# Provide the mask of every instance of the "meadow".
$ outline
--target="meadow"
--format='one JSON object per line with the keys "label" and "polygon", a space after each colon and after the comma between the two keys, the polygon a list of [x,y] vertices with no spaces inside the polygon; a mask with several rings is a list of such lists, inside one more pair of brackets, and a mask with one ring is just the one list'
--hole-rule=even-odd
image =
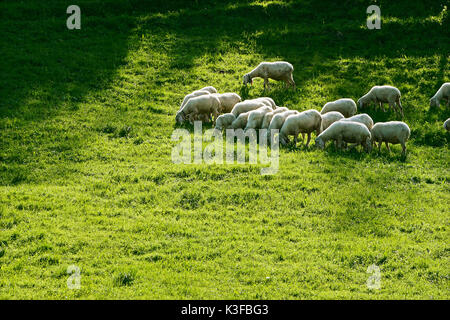
{"label": "meadow", "polygon": [[[442,126],[450,111],[443,103],[439,108],[429,108],[429,99],[443,83],[450,81],[450,38],[449,9],[442,0],[257,1],[79,0],[75,3],[64,0],[0,1],[1,20],[0,99],[0,299],[449,299],[449,271],[450,135]],[[280,148],[279,171],[274,175],[260,175],[261,165],[239,164],[232,165],[174,164],[171,158],[176,113],[185,94],[210,84],[222,92],[235,92],[246,98],[270,95],[279,105],[298,110],[319,109],[327,102],[344,97],[358,99],[374,85],[391,84],[401,89],[406,122],[412,130],[406,158],[401,157],[400,145],[367,154],[358,150],[338,151],[331,144],[323,151],[304,146]],[[242,87],[242,76],[262,61],[286,60],[293,64],[297,90],[285,90],[284,84],[271,81],[272,91],[264,93],[262,79],[255,80],[252,86]],[[81,7],[81,30],[66,29],[66,8],[73,3]],[[372,4],[381,6],[381,30],[366,29],[366,8]],[[381,269],[381,288],[373,291],[367,287],[368,267],[374,263]],[[67,267],[74,264],[81,269],[81,289],[68,289]],[[365,110],[376,121],[399,120],[394,111]]]}

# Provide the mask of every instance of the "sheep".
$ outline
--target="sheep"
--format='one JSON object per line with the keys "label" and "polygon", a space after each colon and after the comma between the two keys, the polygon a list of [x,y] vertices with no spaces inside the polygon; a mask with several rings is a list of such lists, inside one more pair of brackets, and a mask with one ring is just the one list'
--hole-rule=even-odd
{"label": "sheep", "polygon": [[302,112],[298,114],[291,115],[287,117],[280,131],[280,141],[283,145],[289,143],[288,135],[293,135],[294,139],[295,147],[297,144],[297,138],[299,133],[307,133],[307,138],[306,147],[308,147],[310,140],[311,136],[311,132],[315,130],[317,135],[319,135],[321,126],[322,119],[320,113],[316,110],[308,110]]}
{"label": "sheep", "polygon": [[383,107],[383,103],[388,103],[390,107],[392,107],[396,112],[400,111],[402,118],[404,117],[403,110],[401,103],[401,95],[400,90],[392,86],[385,85],[383,86],[373,86],[368,93],[367,93],[358,100],[358,105],[360,109],[373,103],[378,104],[386,113],[386,109]]}
{"label": "sheep", "polygon": [[243,76],[243,84],[246,85],[249,83],[253,84],[252,79],[259,77],[264,79],[264,89],[270,89],[269,84],[269,78],[275,80],[280,80],[285,81],[286,85],[286,89],[290,84],[295,89],[295,83],[293,79],[293,72],[294,68],[290,63],[283,61],[277,61],[275,62],[262,62],[254,69],[248,73]]}
{"label": "sheep", "polygon": [[264,117],[267,113],[272,111],[273,110],[270,106],[265,106],[252,111],[251,111],[248,117],[247,124],[244,130],[245,131],[249,129],[257,129],[261,128],[261,125]]}
{"label": "sheep", "polygon": [[271,112],[266,113],[264,117],[261,125],[261,129],[266,129],[268,128],[273,117],[275,115],[289,110],[288,108],[284,107],[278,107],[278,108],[274,110]]}
{"label": "sheep", "polygon": [[220,102],[218,98],[211,95],[203,95],[189,99],[189,100],[182,109],[177,112],[176,117],[176,122],[181,123],[188,119],[192,125],[195,116],[208,115],[212,114],[215,120],[219,114]]}
{"label": "sheep", "polygon": [[391,121],[389,122],[379,122],[374,125],[372,129],[372,138],[373,144],[379,143],[378,148],[380,153],[382,142],[385,142],[387,148],[390,153],[389,143],[394,144],[401,144],[402,148],[402,156],[406,155],[406,143],[410,136],[410,129],[406,123],[399,121]]}
{"label": "sheep", "polygon": [[439,107],[440,105],[440,100],[445,99],[443,100],[447,100],[447,106],[449,106],[450,104],[450,82],[445,82],[430,100],[430,107]]}
{"label": "sheep", "polygon": [[448,131],[450,131],[450,118],[448,118],[444,123],[443,127]]}
{"label": "sheep", "polygon": [[205,87],[199,90],[207,91],[212,94],[212,93],[216,93],[218,92],[217,89],[211,86],[206,86],[208,87]]}
{"label": "sheep", "polygon": [[251,111],[240,113],[238,117],[231,123],[230,128],[235,129],[244,129],[247,123],[248,118],[250,113],[252,110]]}
{"label": "sheep", "polygon": [[272,98],[268,97],[258,97],[260,98],[256,98],[247,100],[248,101],[258,101],[263,103],[269,106],[270,106],[274,109],[275,109],[277,108],[276,104]]}
{"label": "sheep", "polygon": [[371,142],[371,134],[368,128],[363,124],[357,122],[351,121],[345,121],[339,120],[332,124],[315,139],[315,144],[317,148],[324,149],[326,141],[333,140],[336,142],[336,146],[340,149],[342,148],[342,143],[344,142],[361,144],[364,149],[368,152],[370,152],[372,147]]}
{"label": "sheep", "polygon": [[230,127],[232,123],[236,118],[232,113],[224,113],[226,114],[219,115],[216,121],[215,129],[222,130],[230,128]]}
{"label": "sheep", "polygon": [[[297,114],[301,113],[296,110],[288,110],[283,112],[275,114],[272,118],[268,127],[267,135],[267,139],[269,140],[271,136],[271,130],[274,129],[280,130],[282,127],[287,117],[291,115]],[[303,132],[302,135],[303,137]]]}
{"label": "sheep", "polygon": [[221,113],[229,113],[237,103],[241,101],[241,97],[238,94],[229,92],[228,93],[224,93],[220,94],[221,93],[217,93],[211,94],[214,96],[218,98],[221,104],[221,107],[219,111]]}
{"label": "sheep", "polygon": [[231,112],[236,118],[242,113],[243,113],[254,110],[266,105],[260,101],[246,100],[247,101],[240,102],[235,105],[231,111]]}
{"label": "sheep", "polygon": [[348,118],[341,119],[340,121],[352,121],[361,123],[365,125],[371,131],[374,124],[374,123],[372,119],[368,114],[364,113],[363,114],[359,114]]}
{"label": "sheep", "polygon": [[198,91],[193,91],[193,92],[185,96],[179,109],[180,110],[182,109],[189,99],[194,98],[192,97],[197,97],[197,96],[210,94],[211,93],[205,90],[196,90]]}
{"label": "sheep", "polygon": [[337,111],[331,111],[322,115],[322,123],[321,132],[325,130],[333,123],[342,119],[344,119],[344,115],[341,113]]}
{"label": "sheep", "polygon": [[356,103],[351,99],[347,98],[343,98],[331,102],[327,102],[322,109],[320,113],[323,115],[331,111],[337,111],[344,115],[346,117],[350,117],[356,114],[357,110],[357,108]]}

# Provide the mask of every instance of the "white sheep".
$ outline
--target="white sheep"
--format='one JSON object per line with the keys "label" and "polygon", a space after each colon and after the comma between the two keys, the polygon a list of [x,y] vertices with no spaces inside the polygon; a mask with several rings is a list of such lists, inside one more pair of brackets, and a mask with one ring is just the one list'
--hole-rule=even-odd
{"label": "white sheep", "polygon": [[372,119],[368,114],[364,113],[362,114],[358,114],[349,118],[345,118],[340,120],[341,121],[352,121],[364,124],[371,131],[374,124],[374,123]]}
{"label": "white sheep", "polygon": [[198,91],[193,91],[193,92],[185,96],[183,100],[181,105],[180,106],[179,110],[181,110],[187,102],[188,100],[194,97],[198,97],[197,96],[210,94],[211,93],[205,90],[196,90]]}
{"label": "white sheep", "polygon": [[[267,139],[269,140],[271,136],[271,130],[273,129],[280,130],[282,127],[287,117],[291,115],[299,114],[300,112],[296,110],[288,110],[283,112],[275,114],[272,118],[268,127],[267,135]],[[303,132],[302,135],[303,137]]]}
{"label": "white sheep", "polygon": [[285,81],[286,86],[291,85],[295,90],[295,83],[293,79],[293,72],[294,68],[290,63],[283,61],[277,61],[275,62],[263,62],[258,65],[255,69],[248,73],[243,76],[243,84],[246,85],[249,83],[254,84],[252,79],[258,77],[264,79],[264,89],[270,89],[269,84],[269,79]]}
{"label": "white sheep", "polygon": [[322,115],[332,111],[336,111],[341,113],[342,114],[346,117],[350,117],[356,114],[357,110],[357,108],[356,103],[351,99],[347,98],[343,98],[331,102],[327,102],[322,109],[320,113],[322,114]]}
{"label": "white sheep", "polygon": [[245,129],[243,130],[245,131],[249,129],[260,129],[264,117],[267,113],[272,111],[273,109],[269,106],[265,106],[252,111],[250,111]]}
{"label": "white sheep", "polygon": [[268,97],[258,97],[260,98],[249,99],[245,101],[258,101],[263,103],[267,105],[273,107],[271,108],[275,109],[277,108],[276,104],[272,98]]}
{"label": "white sheep", "polygon": [[389,122],[379,122],[374,125],[372,129],[372,140],[374,144],[379,143],[378,146],[379,151],[381,151],[381,146],[382,142],[385,142],[387,148],[390,153],[389,143],[394,144],[401,144],[402,148],[402,155],[406,155],[406,143],[410,136],[410,129],[406,123],[399,121],[391,121]]}
{"label": "white sheep", "polygon": [[370,91],[363,96],[358,100],[358,107],[361,109],[366,106],[370,105],[372,103],[378,104],[385,112],[387,110],[383,107],[383,103],[388,103],[390,107],[396,111],[401,113],[403,118],[403,109],[401,103],[401,95],[400,90],[392,86],[385,85],[383,86],[375,86],[370,89]]}
{"label": "white sheep", "polygon": [[352,143],[361,144],[366,151],[370,153],[371,147],[371,134],[367,127],[363,124],[357,122],[351,121],[344,121],[340,120],[333,123],[315,139],[315,146],[323,150],[327,141],[332,140],[336,142],[336,146],[340,149],[342,148],[342,143]]}
{"label": "white sheep", "polygon": [[219,111],[221,113],[229,113],[237,103],[241,101],[241,97],[238,94],[229,92],[228,93],[224,93],[220,94],[221,93],[216,93],[212,94],[212,95],[217,97],[221,103],[221,107]]}
{"label": "white sheep", "polygon": [[215,129],[222,130],[230,128],[232,123],[236,118],[232,113],[224,113],[226,114],[219,115],[216,121]]}
{"label": "white sheep", "polygon": [[442,100],[443,99],[447,101],[447,106],[449,106],[450,104],[450,82],[445,82],[430,100],[430,107],[439,107],[440,105],[440,100]]}
{"label": "white sheep", "polygon": [[450,118],[448,118],[444,123],[443,127],[448,131],[450,131]]}
{"label": "white sheep", "polygon": [[212,93],[216,93],[218,92],[217,89],[212,86],[209,86],[205,87],[199,90],[209,91],[208,92],[212,94]]}
{"label": "white sheep", "polygon": [[241,113],[236,118],[231,124],[229,128],[234,129],[244,129],[247,123],[250,112],[254,110],[252,110],[247,112]]}
{"label": "white sheep", "polygon": [[245,101],[237,103],[230,112],[237,118],[241,113],[243,113],[257,109],[263,106],[267,105],[260,101],[254,100],[245,100]]}
{"label": "white sheep", "polygon": [[312,131],[316,131],[316,135],[319,135],[321,126],[322,119],[320,113],[316,110],[308,110],[287,117],[280,131],[279,139],[282,144],[286,144],[289,143],[288,135],[293,135],[295,146],[297,143],[297,138],[299,133],[307,133],[307,138],[306,147],[308,147],[310,140]]}
{"label": "white sheep", "polygon": [[261,129],[266,129],[268,128],[273,117],[275,115],[289,110],[288,108],[284,107],[279,107],[277,108],[271,112],[266,113],[264,117],[261,125]]}
{"label": "white sheep", "polygon": [[331,111],[324,114],[322,114],[322,124],[321,131],[323,131],[327,129],[331,124],[342,119],[344,119],[344,115],[341,113],[337,111]]}
{"label": "white sheep", "polygon": [[187,120],[192,124],[195,118],[204,115],[211,115],[216,119],[219,114],[220,102],[218,98],[211,95],[203,95],[189,99],[183,108],[177,112],[176,116],[176,120],[179,124]]}

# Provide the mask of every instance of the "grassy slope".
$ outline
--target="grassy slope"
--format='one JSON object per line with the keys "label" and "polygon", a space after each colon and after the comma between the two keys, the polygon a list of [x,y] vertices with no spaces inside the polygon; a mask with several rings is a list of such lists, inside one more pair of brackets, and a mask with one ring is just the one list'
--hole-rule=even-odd
{"label": "grassy slope", "polygon": [[[65,27],[67,1],[5,1],[1,2],[0,121],[0,298],[267,298],[271,299],[340,298],[433,298],[449,299],[449,135],[442,130],[442,123],[450,114],[444,106],[429,111],[428,100],[444,81],[450,81],[448,16],[442,10],[442,1],[380,1],[383,19],[381,31],[365,30],[365,8],[374,1],[230,2],[178,1],[77,1],[82,10],[82,31],[68,31]],[[170,155],[175,113],[184,94],[206,85],[214,85],[220,91],[236,91],[244,97],[263,96],[261,79],[248,92],[241,89],[241,76],[262,60],[289,60],[295,67],[296,93],[274,84],[270,94],[280,105],[301,110],[321,107],[325,102],[345,96],[356,99],[376,84],[393,84],[402,91],[405,119],[412,129],[408,158],[402,161],[398,145],[391,154],[336,152],[331,146],[324,153],[312,148],[282,149],[279,174],[261,177],[258,166],[172,165]],[[375,262],[382,270],[382,288],[378,292],[366,289],[367,267]],[[66,289],[67,265],[76,264],[82,269],[81,290]],[[369,110],[376,121],[396,119],[395,114]]]}

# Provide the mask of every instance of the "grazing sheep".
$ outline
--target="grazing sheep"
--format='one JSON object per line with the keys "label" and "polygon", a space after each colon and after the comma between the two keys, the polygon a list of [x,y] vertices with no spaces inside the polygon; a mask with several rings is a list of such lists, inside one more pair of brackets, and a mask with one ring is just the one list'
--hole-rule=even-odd
{"label": "grazing sheep", "polygon": [[182,109],[189,99],[194,98],[192,97],[197,97],[197,96],[210,94],[211,93],[205,90],[197,90],[185,96],[179,109],[180,110]]}
{"label": "grazing sheep", "polygon": [[299,133],[307,133],[307,138],[306,147],[308,147],[310,140],[312,131],[316,131],[316,135],[319,135],[321,126],[322,119],[320,113],[316,110],[308,110],[302,112],[298,114],[291,115],[287,117],[280,131],[280,142],[284,145],[289,143],[288,135],[293,135],[295,145],[297,145],[297,138]]}
{"label": "grazing sheep", "polygon": [[232,113],[224,113],[226,114],[219,115],[216,121],[215,129],[222,130],[230,128],[230,127],[232,123],[236,118],[235,117]]}
{"label": "grazing sheep", "polygon": [[254,111],[253,110],[239,114],[239,116],[234,120],[230,126],[230,128],[235,129],[244,129],[247,124],[248,118],[251,111]]}
{"label": "grazing sheep", "polygon": [[363,114],[359,114],[351,117],[340,120],[341,121],[352,121],[364,124],[370,130],[368,131],[372,130],[374,123],[372,119],[368,114],[364,113]]}
{"label": "grazing sheep", "polygon": [[447,101],[447,106],[449,106],[450,104],[450,82],[445,82],[430,100],[430,107],[439,107],[440,105],[440,100],[442,100],[443,99]]}
{"label": "grazing sheep", "polygon": [[373,103],[377,104],[385,111],[387,110],[383,107],[383,103],[388,103],[390,107],[396,111],[401,113],[403,118],[403,109],[401,103],[401,95],[400,91],[396,88],[392,86],[385,85],[383,86],[376,86],[372,87],[368,93],[361,97],[358,101],[358,105],[360,109]]}
{"label": "grazing sheep", "polygon": [[[280,130],[282,127],[287,117],[291,115],[299,114],[300,112],[296,110],[288,110],[283,112],[275,114],[272,118],[268,127],[267,136],[268,140],[270,139],[271,135],[271,130],[274,129]],[[304,135],[302,132],[302,136]]]}
{"label": "grazing sheep", "polygon": [[217,97],[221,103],[221,107],[219,111],[221,113],[229,113],[237,103],[241,101],[241,97],[238,94],[229,92],[230,93],[221,93],[223,94],[216,93],[212,94],[212,95]]}
{"label": "grazing sheep", "polygon": [[194,118],[197,116],[207,115],[208,116],[212,114],[215,120],[219,114],[220,102],[218,98],[211,95],[203,95],[189,99],[189,100],[182,109],[177,112],[176,117],[176,122],[181,123],[188,119],[191,124],[193,124]]}
{"label": "grazing sheep", "polygon": [[406,143],[410,136],[410,129],[406,123],[399,121],[391,121],[389,122],[379,122],[374,125],[372,129],[372,140],[374,144],[379,143],[378,148],[381,152],[381,146],[382,142],[385,142],[387,148],[390,153],[389,143],[394,144],[401,144],[402,148],[402,155],[406,155]]}
{"label": "grazing sheep", "polygon": [[231,111],[231,112],[236,118],[242,113],[243,113],[254,110],[266,105],[260,101],[249,100],[245,100],[247,101],[240,102],[235,105]]}
{"label": "grazing sheep", "polygon": [[268,97],[258,97],[260,98],[256,98],[247,100],[248,101],[258,101],[263,103],[269,106],[270,106],[274,109],[275,109],[277,108],[276,104],[272,98]]}
{"label": "grazing sheep", "polygon": [[351,99],[347,98],[343,98],[330,102],[326,103],[320,112],[322,115],[332,111],[336,111],[339,112],[346,117],[350,117],[356,114],[357,110],[356,103]]}
{"label": "grazing sheep", "polygon": [[249,129],[260,129],[264,117],[267,113],[272,111],[273,109],[269,106],[265,106],[252,111],[251,110],[248,117],[247,124],[244,130],[245,131]]}
{"label": "grazing sheep", "polygon": [[371,149],[371,134],[365,125],[357,122],[351,121],[345,121],[339,120],[332,124],[315,139],[315,144],[319,149],[324,149],[326,142],[330,140],[334,140],[336,142],[336,146],[340,149],[342,148],[342,143],[352,143],[361,144],[364,149],[369,153]]}
{"label": "grazing sheep", "polygon": [[278,61],[276,62],[263,62],[258,65],[255,69],[248,73],[243,76],[243,84],[246,85],[249,83],[253,84],[252,79],[258,77],[264,79],[264,89],[270,89],[269,84],[269,78],[275,80],[281,80],[286,82],[286,86],[291,85],[295,90],[295,83],[293,79],[293,72],[294,68],[290,63],[282,61]]}
{"label": "grazing sheep", "polygon": [[333,123],[342,119],[344,119],[344,115],[337,111],[331,111],[324,114],[322,114],[322,123],[321,132],[325,130]]}
{"label": "grazing sheep", "polygon": [[212,93],[216,93],[218,92],[217,89],[211,86],[206,86],[208,87],[205,87],[199,90],[209,91],[208,92],[212,94]]}
{"label": "grazing sheep", "polygon": [[443,125],[446,130],[449,131],[450,131],[450,118],[448,118],[444,123],[444,125]]}
{"label": "grazing sheep", "polygon": [[264,117],[261,125],[261,129],[267,129],[269,126],[272,119],[275,114],[281,113],[289,110],[288,108],[284,107],[278,107],[278,108],[274,110],[271,112],[266,113]]}

